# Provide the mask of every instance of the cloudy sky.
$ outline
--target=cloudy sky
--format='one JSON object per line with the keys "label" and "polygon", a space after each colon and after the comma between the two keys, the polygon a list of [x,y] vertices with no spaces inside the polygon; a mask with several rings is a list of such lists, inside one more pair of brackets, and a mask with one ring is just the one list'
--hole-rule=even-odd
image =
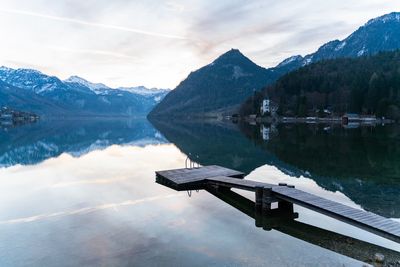
{"label": "cloudy sky", "polygon": [[237,48],[259,65],[266,67],[274,66],[287,57],[297,54],[306,54],[312,52],[325,42],[335,39],[342,39],[372,18],[394,11],[400,11],[399,2],[392,0],[279,0],[165,0],[0,0],[0,66],[34,68],[65,79],[71,75],[78,75],[94,82],[102,82],[112,86],[127,86],[144,85],[150,87],[173,88],[192,71],[212,61],[219,55],[232,48]]}

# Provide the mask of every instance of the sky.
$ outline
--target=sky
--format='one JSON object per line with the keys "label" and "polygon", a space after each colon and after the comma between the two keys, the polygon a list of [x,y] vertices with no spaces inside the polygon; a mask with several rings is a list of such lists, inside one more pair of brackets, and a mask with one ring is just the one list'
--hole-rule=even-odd
{"label": "sky", "polygon": [[101,82],[114,87],[143,85],[148,87],[169,88],[173,89],[193,71],[211,62],[220,55],[232,48],[236,48],[256,63],[264,67],[273,67],[286,58],[295,55],[305,55],[313,52],[324,43],[336,39],[343,39],[372,18],[395,11],[400,11],[399,1],[390,0],[279,0],[173,0],[169,1],[151,0],[0,0],[0,65],[16,68],[31,68],[65,79],[72,75],[77,75],[93,82]]}

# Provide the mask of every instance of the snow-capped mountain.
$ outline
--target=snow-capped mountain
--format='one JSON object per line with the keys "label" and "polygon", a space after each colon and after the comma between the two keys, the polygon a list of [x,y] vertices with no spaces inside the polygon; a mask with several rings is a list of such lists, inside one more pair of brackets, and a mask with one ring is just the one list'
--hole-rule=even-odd
{"label": "snow-capped mountain", "polygon": [[70,84],[74,84],[74,83],[82,85],[88,88],[94,92],[96,93],[103,90],[112,89],[101,83],[93,83],[86,80],[78,76],[72,76],[65,80],[64,81],[64,82]]}
{"label": "snow-capped mountain", "polygon": [[288,58],[278,65],[275,69],[281,67],[294,69],[315,62],[326,59],[332,59],[342,57],[356,57],[375,54],[381,51],[388,51],[400,49],[400,13],[394,12],[374,19],[372,19],[349,36],[343,40],[334,40],[327,43],[322,46],[314,53],[304,56],[296,56]]}
{"label": "snow-capped mountain", "polygon": [[167,93],[171,90],[169,89],[163,89],[153,88],[149,88],[142,86],[139,86],[135,87],[119,87],[116,89],[126,91],[133,93],[138,94],[145,96],[152,96],[160,94]]}
{"label": "snow-capped mountain", "polygon": [[[57,77],[44,74],[37,70],[25,69],[15,69],[4,67],[0,67],[0,94],[7,96],[0,100],[0,104],[12,107],[17,106],[22,109],[38,113],[40,115],[61,116],[75,116],[79,115],[90,116],[144,116],[169,92],[165,91],[148,90],[152,93],[136,93],[133,91],[117,89],[113,89],[103,84],[92,83],[84,79],[77,76],[73,76],[63,82]],[[46,103],[45,107],[41,103]]]}
{"label": "snow-capped mountain", "polygon": [[300,60],[303,58],[301,55],[295,55],[297,56],[293,56],[286,59],[277,65],[277,68],[283,67],[288,65],[293,62]]}
{"label": "snow-capped mountain", "polygon": [[161,101],[165,95],[171,91],[168,89],[162,89],[152,88],[150,89],[143,86],[131,87],[124,87],[112,88],[104,84],[100,83],[93,83],[85,79],[78,76],[72,76],[64,81],[65,83],[70,84],[78,84],[84,86],[88,88],[95,93],[101,95],[106,95],[120,91],[128,92],[136,95],[140,95],[144,97],[153,98],[157,102]]}
{"label": "snow-capped mountain", "polygon": [[52,76],[48,76],[44,74],[39,71],[30,69],[15,69],[9,68],[2,66],[4,67],[0,67],[0,80],[4,82],[12,85],[19,88],[29,90],[35,93],[40,94],[45,94],[52,91],[57,90],[67,90],[66,86],[62,82],[61,80],[56,77]]}
{"label": "snow-capped mountain", "polygon": [[171,92],[171,90],[169,89],[164,89],[152,88],[150,89],[143,86],[140,86],[136,87],[120,87],[116,89],[119,90],[126,91],[131,93],[140,95],[144,97],[152,98],[154,101],[158,103],[162,101],[167,94]]}
{"label": "snow-capped mountain", "polygon": [[366,23],[366,26],[376,23],[400,22],[400,12],[392,12],[392,13],[373,19]]}

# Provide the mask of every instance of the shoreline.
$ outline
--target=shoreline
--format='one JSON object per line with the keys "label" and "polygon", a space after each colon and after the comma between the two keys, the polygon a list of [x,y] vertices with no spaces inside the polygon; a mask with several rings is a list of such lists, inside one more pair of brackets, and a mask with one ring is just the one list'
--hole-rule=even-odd
{"label": "shoreline", "polygon": [[369,117],[356,119],[352,120],[348,120],[345,124],[342,117],[319,118],[320,117],[277,117],[279,118],[266,117],[262,118],[258,117],[259,118],[245,118],[244,121],[251,123],[251,122],[256,123],[271,123],[275,122],[280,123],[295,123],[318,124],[337,124],[348,125],[357,124],[366,125],[389,124],[393,124],[396,122],[390,119],[374,118]]}

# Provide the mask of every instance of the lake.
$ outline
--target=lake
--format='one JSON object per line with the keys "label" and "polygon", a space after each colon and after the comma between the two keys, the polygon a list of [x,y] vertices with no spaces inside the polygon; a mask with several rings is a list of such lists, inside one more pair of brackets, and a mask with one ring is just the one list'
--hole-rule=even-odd
{"label": "lake", "polygon": [[229,122],[176,122],[137,120],[44,121],[15,128],[0,129],[0,266],[290,266],[362,266],[367,253],[372,259],[377,252],[389,255],[391,261],[400,260],[400,244],[295,205],[299,218],[294,221],[268,222],[271,228],[256,227],[255,219],[244,212],[251,206],[252,194],[235,190],[232,194],[220,195],[204,191],[176,192],[155,182],[155,170],[183,168],[187,157],[202,165],[219,165],[245,172],[248,179],[271,183],[285,182],[307,192],[400,221],[400,127],[396,125],[356,127],[344,128],[340,126],[294,124],[278,125],[240,125]]}

